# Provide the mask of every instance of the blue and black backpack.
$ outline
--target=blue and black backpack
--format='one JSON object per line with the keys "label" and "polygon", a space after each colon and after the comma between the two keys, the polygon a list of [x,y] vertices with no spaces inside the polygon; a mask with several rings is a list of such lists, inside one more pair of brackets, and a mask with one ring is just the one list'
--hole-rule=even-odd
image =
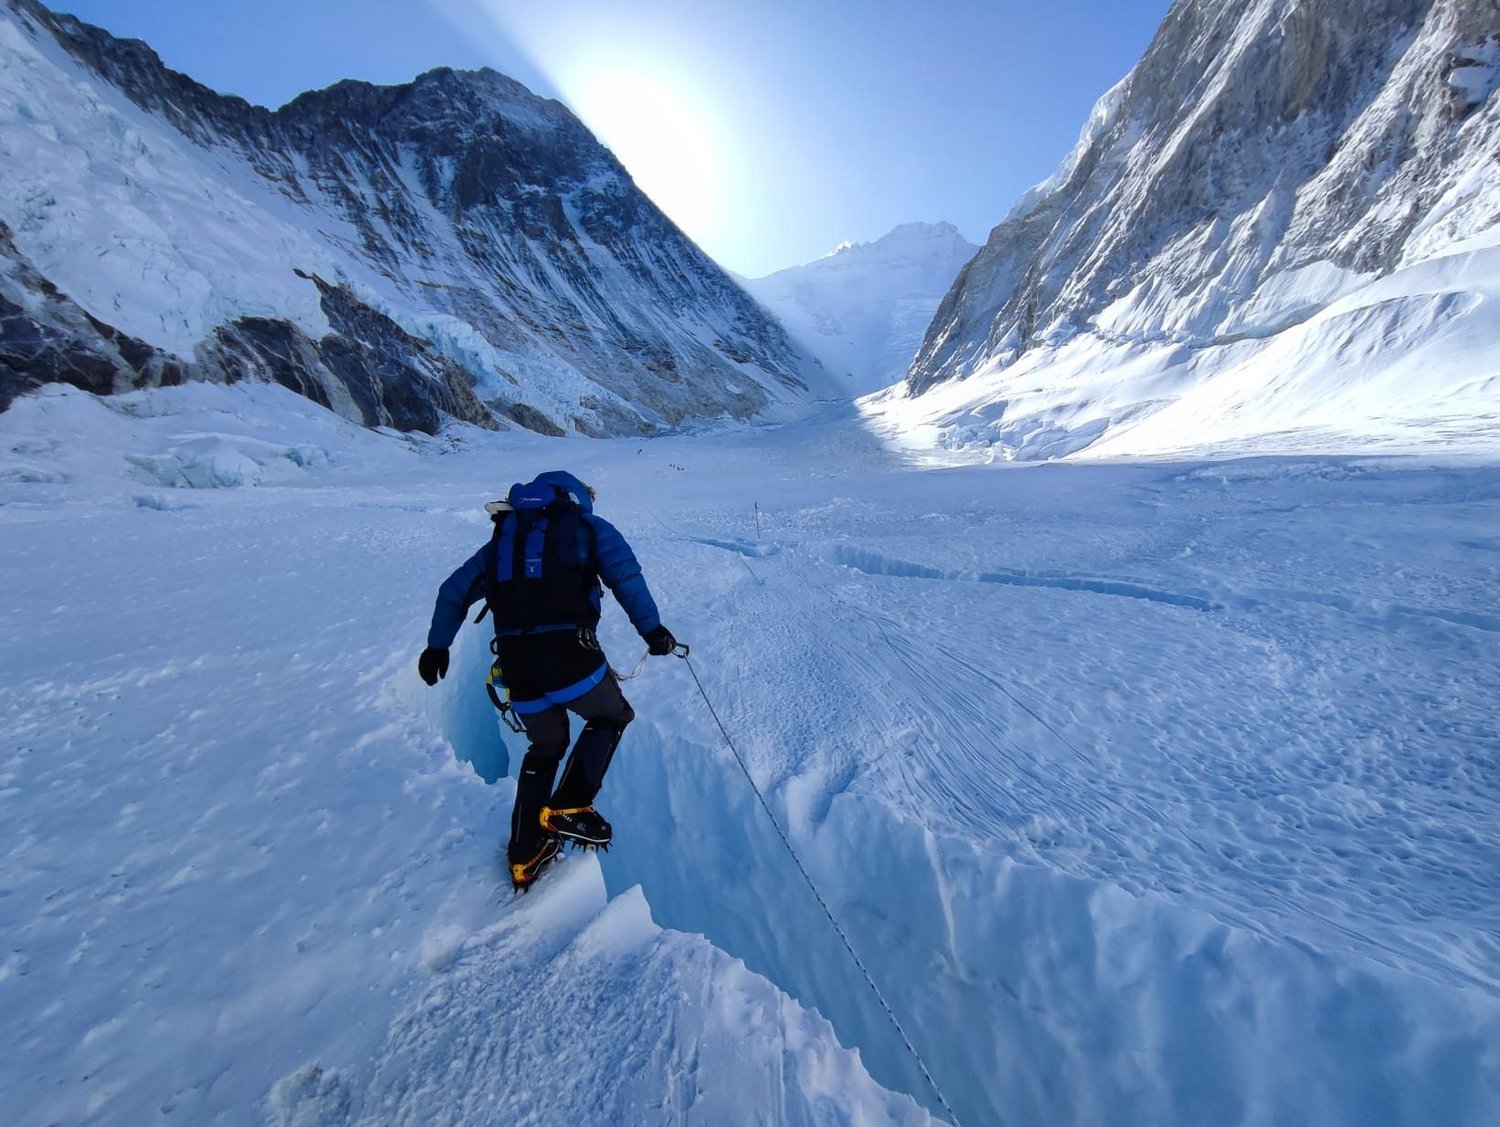
{"label": "blue and black backpack", "polygon": [[486,601],[498,634],[524,633],[569,626],[596,627],[600,616],[600,584],[593,558],[593,539],[582,508],[566,488],[553,482],[539,479],[530,483],[513,485],[505,502],[490,506],[494,526],[485,567]]}

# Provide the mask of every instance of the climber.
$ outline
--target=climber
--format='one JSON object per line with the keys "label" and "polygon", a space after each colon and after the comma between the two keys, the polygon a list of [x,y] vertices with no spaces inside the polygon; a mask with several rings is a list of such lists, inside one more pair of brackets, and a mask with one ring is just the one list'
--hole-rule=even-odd
{"label": "climber", "polygon": [[[594,490],[569,473],[554,470],[511,488],[505,501],[487,504],[494,526],[490,540],[441,583],[418,670],[428,686],[447,675],[451,645],[470,607],[482,597],[494,621],[496,657],[509,702],[524,728],[530,744],[521,764],[507,854],[514,889],[529,889],[566,840],[585,848],[608,848],[613,828],[592,806],[622,735],[634,715],[594,634],[601,615],[601,583],[607,585],[654,656],[687,653],[663,624],[630,545],[613,526],[593,513]],[[585,722],[559,779],[553,784],[568,747],[570,710]]]}

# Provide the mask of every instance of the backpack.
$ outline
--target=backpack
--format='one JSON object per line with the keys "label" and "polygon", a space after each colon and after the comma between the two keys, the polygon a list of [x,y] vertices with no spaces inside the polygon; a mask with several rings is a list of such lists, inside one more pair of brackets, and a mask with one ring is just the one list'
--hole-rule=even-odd
{"label": "backpack", "polygon": [[570,626],[595,627],[600,617],[599,600],[600,587],[593,555],[592,536],[580,507],[566,489],[550,482],[538,481],[512,486],[505,504],[490,505],[494,527],[485,564],[486,602],[494,618],[496,633],[525,633],[549,627]]}

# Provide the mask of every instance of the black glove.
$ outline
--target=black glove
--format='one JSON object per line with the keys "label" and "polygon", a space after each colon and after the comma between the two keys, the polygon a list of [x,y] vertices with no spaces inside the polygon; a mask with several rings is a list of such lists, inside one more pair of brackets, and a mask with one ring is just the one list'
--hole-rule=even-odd
{"label": "black glove", "polygon": [[658,656],[670,655],[677,646],[676,640],[668,629],[663,625],[659,625],[643,636],[648,646],[648,651],[651,655]]}
{"label": "black glove", "polygon": [[429,647],[422,651],[418,663],[419,675],[428,686],[435,685],[438,680],[446,676],[449,666],[449,649]]}

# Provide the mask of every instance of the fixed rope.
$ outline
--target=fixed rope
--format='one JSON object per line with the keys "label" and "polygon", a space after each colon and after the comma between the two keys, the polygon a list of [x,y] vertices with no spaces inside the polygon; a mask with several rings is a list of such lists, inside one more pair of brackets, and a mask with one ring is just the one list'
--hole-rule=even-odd
{"label": "fixed rope", "polygon": [[960,1127],[958,1118],[866,966],[858,955],[844,930],[820,892],[776,818],[714,707],[692,663],[684,654],[684,659],[703,700],[757,799],[799,872],[856,966],[900,1037],[906,1049],[915,1061],[923,1077],[955,1127]]}

